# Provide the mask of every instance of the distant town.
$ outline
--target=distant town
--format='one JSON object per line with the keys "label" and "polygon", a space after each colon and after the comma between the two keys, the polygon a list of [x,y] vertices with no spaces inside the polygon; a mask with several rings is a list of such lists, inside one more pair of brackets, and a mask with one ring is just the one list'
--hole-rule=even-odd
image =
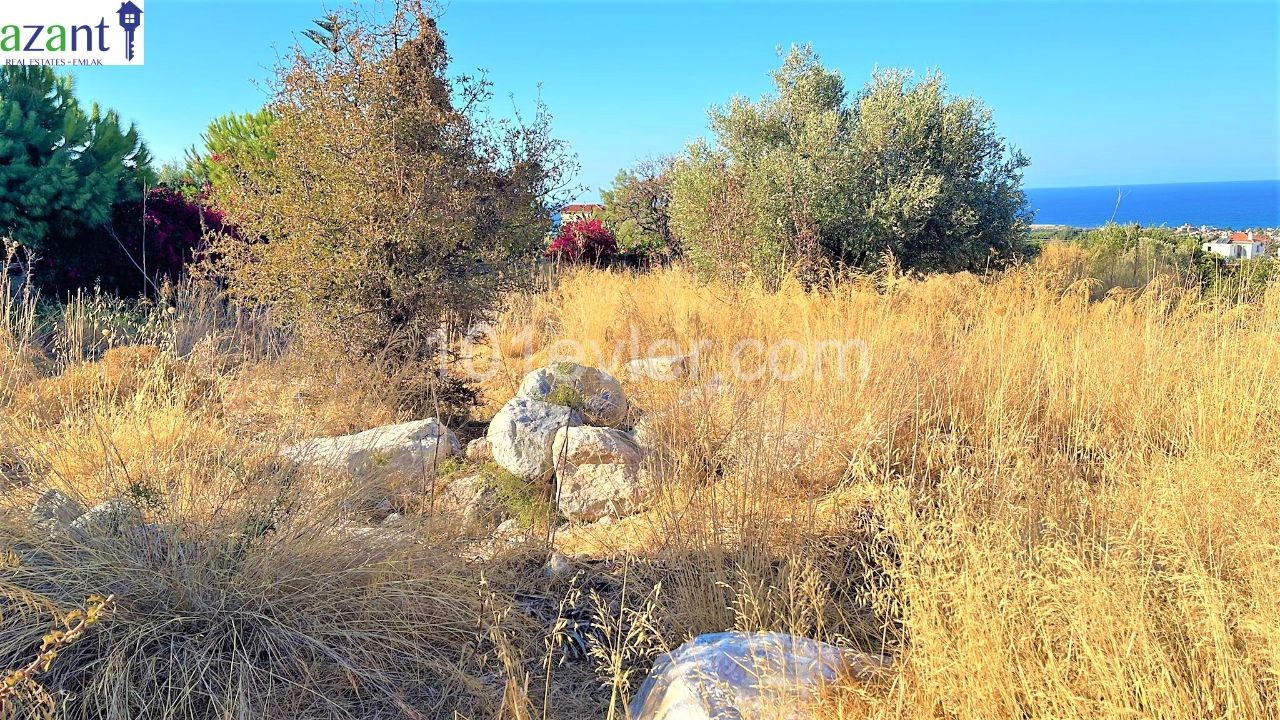
{"label": "distant town", "polygon": [[1208,238],[1202,245],[1203,252],[1217,254],[1229,260],[1243,260],[1256,259],[1280,254],[1277,249],[1280,245],[1280,229],[1271,229],[1240,231],[1232,231],[1220,230],[1206,226],[1194,227],[1185,225],[1175,229],[1175,234]]}
{"label": "distant town", "polygon": [[[1235,230],[1206,225],[1194,226],[1187,223],[1172,229],[1174,236],[1194,238],[1202,241],[1201,248],[1203,252],[1215,254],[1230,260],[1248,260],[1269,257],[1280,257],[1280,228],[1262,228],[1246,230]],[[1056,231],[1083,230],[1068,225],[1054,224],[1034,224],[1029,227],[1035,233],[1047,233]]]}

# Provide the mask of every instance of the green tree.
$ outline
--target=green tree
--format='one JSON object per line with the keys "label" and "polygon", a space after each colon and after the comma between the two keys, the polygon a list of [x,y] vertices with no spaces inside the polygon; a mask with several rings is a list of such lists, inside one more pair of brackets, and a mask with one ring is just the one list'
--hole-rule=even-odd
{"label": "green tree", "polygon": [[737,97],[726,107],[710,111],[714,143],[698,142],[674,163],[671,214],[673,230],[687,241],[689,257],[703,269],[723,274],[757,276],[774,282],[790,272],[812,281],[834,267],[875,268],[888,253],[905,267],[923,270],[977,269],[1015,257],[1027,221],[1020,172],[1028,161],[997,136],[989,113],[976,100],[948,97],[942,77],[932,73],[917,83],[904,71],[877,72],[864,90],[850,100],[840,73],[824,68],[809,47],[793,48],[774,77],[775,91],[755,102]]}
{"label": "green tree", "polygon": [[268,108],[263,108],[256,112],[240,114],[227,114],[214,119],[202,135],[202,149],[190,148],[187,152],[187,174],[197,186],[210,185],[213,189],[226,188],[232,183],[231,173],[233,168],[243,171],[247,168],[263,169],[269,167],[274,158],[275,152],[272,133],[275,117]]}
{"label": "green tree", "polygon": [[74,251],[75,240],[89,230],[110,222],[113,204],[139,198],[144,186],[155,183],[150,156],[134,125],[124,127],[115,111],[103,111],[94,103],[86,113],[75,98],[71,78],[58,76],[46,66],[10,66],[0,69],[0,233],[29,248],[42,251],[47,258],[56,262],[58,255]]}
{"label": "green tree", "polygon": [[670,209],[674,160],[670,158],[650,160],[638,163],[635,167],[619,171],[610,188],[600,191],[605,208],[603,218],[613,232],[622,251],[650,258],[671,258],[681,256],[681,245],[671,230]]}
{"label": "green tree", "polygon": [[876,73],[857,101],[852,146],[857,150],[854,176],[863,226],[848,247],[841,247],[842,257],[860,265],[877,252],[891,251],[904,266],[926,270],[979,270],[1011,260],[1020,252],[1030,220],[1020,172],[1030,163],[1020,152],[1010,150],[995,129],[990,112],[977,99],[949,97],[943,76],[932,72],[917,83],[908,71],[890,70]]}
{"label": "green tree", "polygon": [[219,159],[229,178],[226,186],[213,185],[215,202],[246,237],[216,242],[221,270],[239,295],[274,304],[283,316],[357,353],[413,357],[436,349],[440,331],[459,328],[495,307],[499,291],[518,281],[509,265],[542,249],[551,223],[547,204],[566,168],[561,144],[549,137],[549,120],[543,111],[529,124],[492,119],[486,108],[490,88],[484,80],[448,77],[445,45],[434,21],[417,2],[401,2],[387,25],[372,25],[352,18],[345,26],[340,52],[323,47],[297,48],[269,107],[271,153],[233,152]]}

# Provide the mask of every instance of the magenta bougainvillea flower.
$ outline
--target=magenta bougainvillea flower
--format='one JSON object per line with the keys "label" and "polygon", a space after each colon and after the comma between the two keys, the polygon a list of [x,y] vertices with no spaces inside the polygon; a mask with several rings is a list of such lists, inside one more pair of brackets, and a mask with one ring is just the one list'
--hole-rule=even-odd
{"label": "magenta bougainvillea flower", "polygon": [[547,256],[563,262],[597,264],[611,259],[618,253],[618,246],[612,233],[601,220],[595,218],[567,222],[562,225],[558,234],[546,252]]}

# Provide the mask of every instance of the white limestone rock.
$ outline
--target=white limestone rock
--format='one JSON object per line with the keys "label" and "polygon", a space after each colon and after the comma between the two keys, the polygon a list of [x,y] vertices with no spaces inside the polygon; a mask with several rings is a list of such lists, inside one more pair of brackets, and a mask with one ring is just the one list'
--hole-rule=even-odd
{"label": "white limestone rock", "polygon": [[112,499],[98,504],[77,518],[69,525],[68,529],[74,536],[87,537],[117,536],[143,525],[142,512],[131,502],[121,499]]}
{"label": "white limestone rock", "polygon": [[444,460],[462,451],[456,436],[435,418],[378,427],[352,435],[313,439],[287,447],[281,453],[297,463],[344,471],[355,477],[368,477],[377,475],[402,474],[417,476],[432,476]]}
{"label": "white limestone rock", "polygon": [[674,380],[688,376],[692,365],[692,358],[687,355],[667,355],[632,359],[626,363],[625,368],[628,378],[632,380],[646,379],[664,381]]}
{"label": "white limestone rock", "polygon": [[651,494],[651,482],[643,467],[644,452],[629,434],[616,429],[583,426],[562,429],[556,434],[552,452],[556,466],[558,507],[561,513],[571,521],[592,522],[607,515],[624,516],[636,512]]}
{"label": "white limestone rock", "polygon": [[441,494],[441,504],[445,510],[457,513],[468,525],[492,527],[505,518],[500,505],[497,491],[484,474],[476,474],[452,480]]}
{"label": "white limestone rock", "polygon": [[534,481],[549,478],[553,471],[552,448],[556,432],[562,428],[580,425],[581,419],[577,412],[565,407],[523,397],[516,397],[505,404],[490,423],[487,434],[495,462],[510,473],[527,480]]}
{"label": "white limestone rock", "polygon": [[60,491],[52,488],[43,493],[33,506],[30,516],[30,521],[33,526],[52,532],[64,531],[68,529],[72,523],[87,511],[81,504]]}
{"label": "white limestone rock", "polygon": [[485,462],[492,459],[493,455],[491,442],[486,438],[477,438],[470,441],[466,446],[465,453],[467,460],[477,463]]}
{"label": "white limestone rock", "polygon": [[567,406],[578,410],[586,424],[598,426],[617,427],[625,420],[628,404],[620,384],[613,376],[599,369],[566,362],[561,362],[531,371],[523,379],[516,396]]}

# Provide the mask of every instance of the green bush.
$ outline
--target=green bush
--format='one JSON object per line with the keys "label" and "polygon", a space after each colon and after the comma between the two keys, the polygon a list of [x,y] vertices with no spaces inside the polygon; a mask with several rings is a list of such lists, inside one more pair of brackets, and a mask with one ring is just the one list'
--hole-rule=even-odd
{"label": "green bush", "polygon": [[917,81],[905,70],[878,71],[860,93],[850,100],[842,76],[823,67],[809,48],[793,48],[774,77],[776,92],[755,102],[740,97],[710,113],[714,143],[698,142],[674,162],[671,219],[673,231],[687,243],[689,257],[706,272],[733,277],[755,276],[772,283],[791,273],[813,281],[835,268],[875,269],[889,257],[905,269],[978,271],[1016,258],[1028,223],[1020,172],[1029,162],[997,135],[989,112],[975,99],[948,96],[942,75],[932,73]]}
{"label": "green bush", "polygon": [[553,508],[549,489],[545,484],[530,482],[505,470],[493,463],[488,463],[485,470],[486,477],[497,493],[499,506],[523,527],[546,527],[554,521],[558,522],[560,518]]}

